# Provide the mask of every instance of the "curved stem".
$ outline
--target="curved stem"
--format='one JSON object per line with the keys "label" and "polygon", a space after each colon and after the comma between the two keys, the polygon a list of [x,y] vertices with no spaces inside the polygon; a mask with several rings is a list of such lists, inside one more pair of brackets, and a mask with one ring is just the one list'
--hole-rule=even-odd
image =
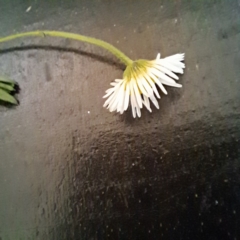
{"label": "curved stem", "polygon": [[85,36],[78,34],[71,33],[58,31],[30,31],[32,32],[27,32],[11,35],[6,37],[0,38],[0,43],[12,40],[19,38],[32,36],[41,37],[49,36],[53,37],[57,37],[81,41],[93,44],[98,46],[104,48],[109,51],[125,64],[126,66],[130,65],[133,61],[122,52],[112,45],[104,41],[90,37]]}

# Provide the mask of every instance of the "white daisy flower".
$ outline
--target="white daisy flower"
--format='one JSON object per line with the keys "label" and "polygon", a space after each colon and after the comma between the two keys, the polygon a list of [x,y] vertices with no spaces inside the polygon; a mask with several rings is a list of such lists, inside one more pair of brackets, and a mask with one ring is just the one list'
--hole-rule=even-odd
{"label": "white daisy flower", "polygon": [[121,114],[129,108],[127,107],[131,104],[133,118],[137,117],[135,116],[141,117],[141,109],[145,106],[152,113],[149,98],[158,110],[159,109],[159,105],[156,97],[160,99],[160,95],[156,85],[159,87],[164,94],[168,93],[163,85],[181,88],[183,86],[174,81],[179,79],[175,73],[183,74],[183,69],[185,68],[185,64],[181,62],[184,60],[184,54],[177,54],[161,59],[160,58],[160,54],[158,54],[156,59],[151,61],[142,59],[135,61],[130,65],[128,65],[123,75],[123,79],[117,79],[111,83],[112,87],[107,90],[106,95],[102,98],[107,98],[103,106],[108,108],[110,112],[116,111]]}

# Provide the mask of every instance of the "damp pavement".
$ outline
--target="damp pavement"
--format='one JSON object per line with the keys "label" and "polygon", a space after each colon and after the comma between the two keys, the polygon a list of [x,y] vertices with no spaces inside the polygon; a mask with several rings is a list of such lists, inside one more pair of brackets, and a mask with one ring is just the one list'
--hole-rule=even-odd
{"label": "damp pavement", "polygon": [[143,110],[141,119],[133,119],[129,110],[122,115],[109,112],[101,106],[105,103],[102,98],[111,81],[122,77],[123,67],[114,56],[94,46],[74,41],[46,37],[14,40],[0,45],[0,73],[10,77],[20,83],[21,91],[18,97],[20,105],[14,108],[0,107],[0,240],[14,240],[47,239],[51,240],[140,239],[228,239],[235,240],[240,239],[240,93],[240,4],[239,0],[203,1],[194,0],[110,1],[103,0],[81,1],[59,1],[55,0],[15,1],[0,0],[0,35],[5,36],[18,32],[42,29],[74,32],[98,38],[113,44],[133,59],[154,59],[159,51],[163,57],[180,52],[186,53],[186,71],[178,82],[184,85],[182,89],[167,88],[169,94],[159,100],[160,110],[154,109],[152,113]]}

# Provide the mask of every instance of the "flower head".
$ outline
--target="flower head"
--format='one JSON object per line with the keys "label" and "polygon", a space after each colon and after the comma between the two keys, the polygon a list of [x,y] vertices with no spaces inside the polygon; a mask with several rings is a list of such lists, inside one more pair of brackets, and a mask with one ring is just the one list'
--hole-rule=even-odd
{"label": "flower head", "polygon": [[181,62],[184,60],[184,54],[177,54],[161,59],[160,58],[160,54],[158,54],[156,59],[151,61],[141,59],[133,62],[128,66],[124,72],[123,79],[117,79],[111,83],[112,87],[107,90],[106,95],[102,98],[107,98],[103,106],[108,108],[110,112],[116,111],[122,113],[127,110],[130,103],[131,105],[133,118],[141,116],[141,108],[143,108],[143,105],[152,113],[149,98],[158,110],[159,109],[159,105],[156,97],[160,98],[159,92],[156,86],[158,86],[164,94],[168,93],[163,85],[181,88],[183,86],[174,81],[179,79],[175,73],[183,74],[183,69],[185,68],[185,64]]}

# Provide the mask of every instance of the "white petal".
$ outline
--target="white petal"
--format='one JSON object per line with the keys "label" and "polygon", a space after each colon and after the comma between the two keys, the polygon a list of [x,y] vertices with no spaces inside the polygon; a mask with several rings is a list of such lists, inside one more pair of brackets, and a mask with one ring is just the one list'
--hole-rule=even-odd
{"label": "white petal", "polygon": [[134,106],[132,99],[132,95],[130,95],[131,99],[131,102],[132,114],[135,119],[136,117],[135,104]]}
{"label": "white petal", "polygon": [[[109,97],[107,96],[111,95],[111,93],[116,91],[116,90],[122,83],[122,81],[120,82],[113,87],[106,90],[106,94],[102,97],[104,98]],[[113,83],[113,82],[109,84],[112,85],[112,83],[114,84],[116,83]]]}
{"label": "white petal", "polygon": [[147,75],[149,74],[145,74],[144,76],[145,78],[151,86],[154,92],[159,99],[161,98],[156,87],[154,82],[153,81],[150,76]]}
{"label": "white petal", "polygon": [[163,73],[155,69],[151,69],[151,70],[156,76],[162,80],[165,80],[165,82],[174,83],[175,83],[175,81]]}
{"label": "white petal", "polygon": [[136,117],[136,113],[135,109],[137,105],[135,96],[132,84],[132,79],[129,84],[130,88],[131,103],[132,108],[132,112],[134,119]]}
{"label": "white petal", "polygon": [[159,109],[159,105],[154,95],[152,95],[154,94],[150,95],[150,98],[153,103],[157,109]]}
{"label": "white petal", "polygon": [[[126,95],[125,87],[126,85],[124,82],[122,85],[122,98],[121,103],[120,101],[118,107],[117,111],[120,112],[121,115],[124,111],[124,106]],[[128,98],[130,97],[128,96],[127,96]]]}
{"label": "white petal", "polygon": [[161,97],[157,89],[155,84],[153,84],[152,87],[154,92],[158,99],[159,98],[160,100]]}
{"label": "white petal", "polygon": [[154,75],[150,70],[149,73],[149,74],[152,79],[153,77],[153,79],[160,88],[161,89],[163,93],[167,95],[167,91],[166,90],[159,79],[158,78],[158,77]]}
{"label": "white petal", "polygon": [[143,84],[143,81],[147,81],[143,78],[145,77],[139,77],[137,84],[138,83],[139,90],[140,89],[142,94],[147,96],[150,94],[148,94],[146,89],[145,88]]}
{"label": "white petal", "polygon": [[109,104],[109,111],[112,112],[118,109],[117,108],[117,107],[119,103],[119,101],[121,101],[120,97],[119,99],[120,95],[119,95],[117,96],[116,96],[115,100],[111,102],[113,103]]}
{"label": "white petal", "polygon": [[137,102],[137,104],[141,109],[142,107],[142,99],[138,88],[137,83],[135,80],[132,84],[133,84],[133,87],[135,94]]}
{"label": "white petal", "polygon": [[[160,71],[159,71],[156,69],[152,69],[154,68],[150,69],[160,78],[160,82],[163,84],[170,86],[176,87],[180,87],[178,88],[182,87],[182,85],[177,83],[172,79]],[[157,81],[156,82],[159,86],[159,81]],[[172,72],[169,70],[168,70],[168,71]],[[172,73],[172,74],[176,75],[173,73]],[[159,67],[160,69],[160,66]]]}
{"label": "white petal", "polygon": [[137,105],[137,109],[136,107],[138,117],[141,117],[141,111],[139,107]]}
{"label": "white petal", "polygon": [[125,91],[124,90],[124,85],[123,83],[119,92],[119,98],[117,106],[117,112],[120,112],[122,110],[124,102]]}
{"label": "white petal", "polygon": [[112,112],[116,110],[117,109],[118,101],[119,103],[119,99],[117,96],[111,104],[109,104],[109,111]]}
{"label": "white petal", "polygon": [[147,109],[151,112],[153,111],[151,109],[150,106],[149,98],[147,96],[143,95],[144,100],[143,103]]}
{"label": "white petal", "polygon": [[118,89],[117,89],[112,93],[111,97],[110,95],[106,101],[105,100],[104,107],[105,107],[116,97],[116,93]]}
{"label": "white petal", "polygon": [[114,96],[114,94],[112,94],[105,102],[103,106],[103,107],[107,107],[107,106],[113,98]]}
{"label": "white petal", "polygon": [[124,111],[126,111],[128,107],[130,95],[129,97],[129,84],[126,84],[126,90],[124,104]]}
{"label": "white petal", "polygon": [[[120,113],[121,115],[124,111],[124,104],[126,96],[126,93],[124,89],[123,98],[122,104],[120,109]],[[128,98],[130,97],[128,96],[127,96]]]}
{"label": "white petal", "polygon": [[114,92],[115,88],[111,88],[107,90],[105,96],[104,94],[103,98],[107,98],[109,96]]}
{"label": "white petal", "polygon": [[118,86],[113,93],[105,102],[103,106],[106,107],[108,105],[107,109],[108,108],[110,108],[113,102],[116,100],[118,92],[119,92],[120,88],[120,86]]}
{"label": "white petal", "polygon": [[184,59],[185,54],[174,54],[176,55],[172,55],[165,58],[166,59],[170,58],[173,59],[180,61],[183,61]]}
{"label": "white petal", "polygon": [[141,80],[142,85],[143,85],[146,90],[148,94],[148,97],[153,94],[153,90],[152,89],[149,85],[148,81],[143,77]]}
{"label": "white petal", "polygon": [[165,80],[161,80],[161,83],[168,86],[176,87],[181,88],[182,86],[182,85],[175,82],[174,83],[166,82]]}
{"label": "white petal", "polygon": [[[131,80],[130,85],[131,94],[132,110],[133,116],[135,119],[136,115],[136,113],[139,118],[141,115],[140,107],[138,101],[137,93],[139,93],[139,91],[135,91],[135,88],[134,87],[136,83],[135,80]],[[142,99],[140,99],[141,104],[142,103]],[[140,94],[139,95],[140,97]]]}
{"label": "white petal", "polygon": [[161,57],[160,53],[158,53],[156,59],[160,59],[160,55]]}
{"label": "white petal", "polygon": [[115,79],[115,82],[122,82],[124,80],[122,79]]}
{"label": "white petal", "polygon": [[115,89],[112,87],[110,88],[105,91],[106,93],[111,92]]}
{"label": "white petal", "polygon": [[181,73],[181,74],[183,73],[183,69],[179,67],[177,67],[167,61],[163,59],[160,59],[159,61],[161,66],[162,66],[172,71],[177,73]]}
{"label": "white petal", "polygon": [[185,68],[185,64],[180,61],[174,59],[168,58],[164,58],[166,59],[162,59],[177,67],[181,68]]}
{"label": "white petal", "polygon": [[132,106],[132,114],[134,118],[136,118],[136,114],[135,107]]}
{"label": "white petal", "polygon": [[166,74],[168,74],[168,75],[176,80],[180,79],[179,78],[177,75],[168,69],[162,66],[156,64],[154,67],[158,70]]}
{"label": "white petal", "polygon": [[115,98],[113,99],[112,100],[109,104],[109,108],[108,106],[110,112],[112,112],[116,110],[117,110],[117,109],[119,102],[120,102],[124,101],[122,99],[124,94],[123,89],[124,89],[123,87],[123,83],[119,88],[117,92],[115,94]]}

